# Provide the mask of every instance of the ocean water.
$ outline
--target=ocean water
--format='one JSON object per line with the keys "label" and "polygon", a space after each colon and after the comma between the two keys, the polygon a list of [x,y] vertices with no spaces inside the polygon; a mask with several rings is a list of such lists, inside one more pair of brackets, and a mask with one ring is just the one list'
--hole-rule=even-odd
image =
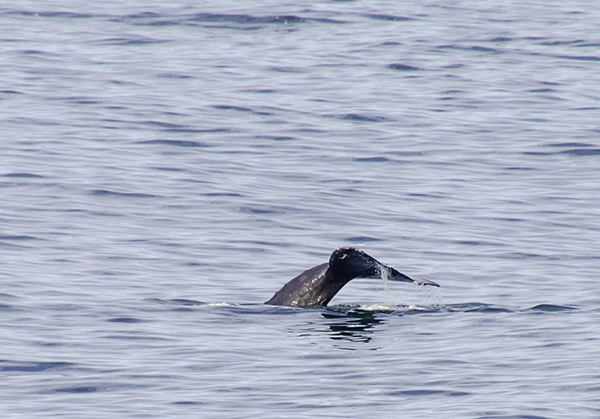
{"label": "ocean water", "polygon": [[[600,36],[600,9],[584,1],[433,1],[196,2],[4,1],[0,7],[0,258],[0,417],[5,418],[283,418],[600,418],[600,224]],[[340,246],[355,246],[410,276],[439,282],[440,290],[368,279],[354,279],[326,307],[303,309],[263,305],[278,288],[302,271],[325,261]]]}

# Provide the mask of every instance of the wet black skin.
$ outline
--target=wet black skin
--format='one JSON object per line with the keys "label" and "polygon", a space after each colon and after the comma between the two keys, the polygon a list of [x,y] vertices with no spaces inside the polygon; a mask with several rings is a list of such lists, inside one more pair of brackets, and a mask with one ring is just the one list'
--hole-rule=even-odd
{"label": "wet black skin", "polygon": [[436,282],[425,280],[415,280],[391,267],[384,265],[369,255],[358,249],[349,247],[336,249],[331,255],[329,262],[319,265],[307,270],[291,280],[278,291],[274,295],[266,304],[274,305],[306,307],[313,306],[326,306],[335,295],[350,281],[355,278],[380,278],[386,274],[389,280],[415,283],[421,285],[439,286]]}

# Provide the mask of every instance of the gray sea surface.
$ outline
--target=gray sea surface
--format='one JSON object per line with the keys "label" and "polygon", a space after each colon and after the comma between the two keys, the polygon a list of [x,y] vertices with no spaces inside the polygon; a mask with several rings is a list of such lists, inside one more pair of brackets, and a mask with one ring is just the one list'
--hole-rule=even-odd
{"label": "gray sea surface", "polygon": [[[16,1],[0,3],[0,418],[458,418],[565,419],[600,418],[600,8],[587,1],[275,1]],[[308,268],[326,262],[334,248],[353,245],[408,275],[439,282],[440,290],[372,279],[354,279],[325,307],[304,309],[263,305],[284,283]]]}

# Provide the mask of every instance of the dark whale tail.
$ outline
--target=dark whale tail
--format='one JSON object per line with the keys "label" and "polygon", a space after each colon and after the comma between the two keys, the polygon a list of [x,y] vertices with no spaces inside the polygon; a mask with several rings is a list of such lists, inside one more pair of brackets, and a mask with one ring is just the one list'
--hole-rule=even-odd
{"label": "dark whale tail", "polygon": [[391,267],[385,265],[359,249],[347,247],[335,250],[332,254],[328,263],[321,264],[305,271],[287,283],[264,304],[302,307],[317,306],[324,306],[350,281],[355,278],[380,278],[385,277],[390,280],[395,281],[410,282],[418,284],[439,287],[436,282],[425,280],[415,280]]}

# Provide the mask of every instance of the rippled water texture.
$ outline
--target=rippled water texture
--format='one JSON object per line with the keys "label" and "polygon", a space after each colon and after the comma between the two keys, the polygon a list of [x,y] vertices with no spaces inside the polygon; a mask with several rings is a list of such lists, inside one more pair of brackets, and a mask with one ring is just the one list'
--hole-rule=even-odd
{"label": "rippled water texture", "polygon": [[[598,289],[600,190],[600,98],[599,9],[588,2],[440,2],[319,1],[315,2],[68,2],[5,1],[0,7],[0,100],[2,128],[0,158],[0,375],[0,417],[5,418],[207,417],[214,418],[600,418],[600,295]],[[407,275],[439,282],[440,290],[368,279],[354,279],[327,307],[303,309],[263,305],[284,283],[308,268],[326,262],[333,249],[353,245]]]}

